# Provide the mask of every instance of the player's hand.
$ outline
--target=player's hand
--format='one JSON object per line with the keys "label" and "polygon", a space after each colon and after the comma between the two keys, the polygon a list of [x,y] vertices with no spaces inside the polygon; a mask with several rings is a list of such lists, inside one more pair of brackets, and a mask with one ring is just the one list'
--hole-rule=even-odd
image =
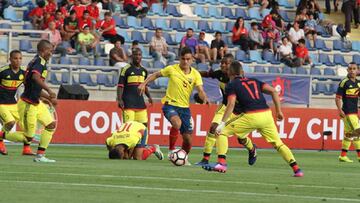
{"label": "player's hand", "polygon": [[210,105],[210,102],[207,97],[205,97],[203,103],[204,104]]}
{"label": "player's hand", "polygon": [[282,112],[280,111],[276,113],[276,117],[278,121],[282,121],[284,118],[284,116]]}
{"label": "player's hand", "polygon": [[339,110],[339,115],[341,118],[345,118],[346,115],[345,114],[343,110],[341,110],[343,109]]}
{"label": "player's hand", "polygon": [[140,95],[143,95],[144,94],[146,89],[146,85],[143,83],[141,83],[138,87],[138,91]]}
{"label": "player's hand", "polygon": [[55,93],[51,90],[49,90],[48,93],[51,99],[56,98],[56,93]]}
{"label": "player's hand", "polygon": [[219,136],[222,130],[225,126],[225,122],[222,121],[216,128],[215,133],[216,136]]}
{"label": "player's hand", "polygon": [[119,99],[118,102],[118,107],[123,110],[124,108],[124,103],[122,99]]}
{"label": "player's hand", "polygon": [[153,106],[153,102],[152,98],[148,98],[148,101],[149,105],[147,106],[152,107]]}
{"label": "player's hand", "polygon": [[56,107],[58,103],[56,98],[52,98],[50,101],[52,106],[55,107]]}

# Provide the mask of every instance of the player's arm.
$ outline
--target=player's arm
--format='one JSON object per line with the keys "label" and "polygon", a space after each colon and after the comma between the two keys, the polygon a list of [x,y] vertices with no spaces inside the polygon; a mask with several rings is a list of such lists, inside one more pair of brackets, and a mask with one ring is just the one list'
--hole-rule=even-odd
{"label": "player's arm", "polygon": [[42,79],[40,74],[38,73],[34,73],[36,74],[32,74],[32,80],[36,82],[39,86],[47,92],[51,99],[52,98],[56,98],[56,94],[48,87]]}
{"label": "player's arm", "polygon": [[153,103],[153,101],[149,90],[147,86],[146,85],[145,94],[148,98],[148,102],[152,105]]}
{"label": "player's arm", "polygon": [[227,97],[227,103],[225,111],[221,122],[216,128],[215,134],[218,135],[219,135],[222,130],[225,126],[227,121],[231,115],[234,109],[236,101],[236,95],[234,94],[232,94]]}
{"label": "player's arm", "polygon": [[118,107],[122,109],[124,108],[124,103],[122,98],[123,98],[124,87],[126,79],[126,72],[127,68],[125,66],[121,71],[118,82],[117,89],[117,95],[116,100],[118,103]]}
{"label": "player's arm", "polygon": [[160,71],[158,71],[154,73],[150,75],[149,74],[149,78],[148,76],[145,81],[138,86],[138,90],[140,95],[143,95],[145,93],[147,86],[147,84],[155,80],[160,77],[162,77],[162,75]]}
{"label": "player's arm", "polygon": [[263,84],[262,91],[263,92],[266,94],[267,94],[271,95],[273,102],[275,106],[275,108],[277,120],[282,120],[284,116],[281,110],[281,106],[279,97],[277,92],[274,88],[267,84]]}
{"label": "player's arm", "polygon": [[208,104],[210,103],[206,94],[204,90],[202,85],[200,85],[196,86],[200,99],[203,101],[203,104]]}
{"label": "player's arm", "polygon": [[344,92],[344,87],[342,86],[344,86],[343,82],[341,82],[338,87],[335,99],[335,103],[337,107],[339,114],[340,117],[343,118],[345,117],[345,114],[343,110],[342,109],[342,96]]}

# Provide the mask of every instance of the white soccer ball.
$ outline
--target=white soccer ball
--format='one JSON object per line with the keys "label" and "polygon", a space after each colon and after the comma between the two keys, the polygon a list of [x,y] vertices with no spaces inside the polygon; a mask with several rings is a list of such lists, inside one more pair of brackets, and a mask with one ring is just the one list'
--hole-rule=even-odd
{"label": "white soccer ball", "polygon": [[182,149],[179,149],[172,151],[169,158],[170,158],[170,160],[174,165],[179,166],[183,166],[185,164],[188,157],[186,152]]}

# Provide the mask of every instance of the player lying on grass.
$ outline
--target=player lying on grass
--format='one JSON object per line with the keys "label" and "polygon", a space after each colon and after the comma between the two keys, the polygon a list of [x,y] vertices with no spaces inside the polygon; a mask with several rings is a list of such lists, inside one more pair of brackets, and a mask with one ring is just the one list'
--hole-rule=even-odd
{"label": "player lying on grass", "polygon": [[[217,163],[213,163],[203,166],[204,169],[212,171],[226,172],[227,168],[226,159],[226,154],[228,150],[228,137],[234,135],[241,139],[247,137],[250,132],[257,130],[267,142],[271,144],[280,154],[287,163],[292,167],[295,177],[302,177],[303,173],[298,166],[294,157],[291,151],[280,139],[275,123],[273,119],[272,112],[267,104],[263,93],[271,95],[275,106],[275,111],[277,120],[282,120],[284,116],[281,110],[279,97],[275,89],[265,83],[253,78],[248,78],[244,77],[244,72],[240,63],[238,62],[232,62],[228,72],[231,81],[227,84],[225,92],[227,96],[227,105],[221,122],[217,129],[216,128],[218,161]],[[238,116],[229,119],[232,113]]]}
{"label": "player lying on grass", "polygon": [[145,135],[144,137],[144,132],[146,128],[144,124],[134,121],[129,121],[122,124],[118,131],[113,133],[110,137],[106,139],[106,145],[109,152],[109,159],[125,159],[146,160],[153,153],[159,160],[163,160],[163,155],[158,145],[155,145],[147,147],[146,146],[147,141]]}

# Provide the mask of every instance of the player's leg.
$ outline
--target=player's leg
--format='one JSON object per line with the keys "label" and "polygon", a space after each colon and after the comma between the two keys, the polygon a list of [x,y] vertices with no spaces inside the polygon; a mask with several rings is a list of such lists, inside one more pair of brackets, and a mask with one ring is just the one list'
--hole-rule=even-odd
{"label": "player's leg", "polygon": [[130,121],[135,121],[135,116],[136,112],[133,110],[132,110],[127,109],[123,110],[123,123]]}
{"label": "player's leg", "polygon": [[[360,129],[359,120],[357,115],[351,115],[349,116],[350,118],[351,124],[352,130],[353,128],[352,132],[355,132],[357,135]],[[358,135],[357,137],[353,138],[353,142],[355,149],[357,153],[357,158],[359,162],[360,160],[360,138]]]}
{"label": "player's leg", "polygon": [[50,113],[50,112],[46,105],[41,102],[37,105],[37,110],[38,112],[37,117],[38,121],[46,128],[42,131],[36,157],[34,160],[36,162],[55,162],[55,160],[52,160],[45,157],[45,152],[49,145],[56,128],[56,122]]}
{"label": "player's leg", "polygon": [[169,151],[175,150],[175,147],[177,139],[180,133],[179,131],[181,126],[181,120],[178,114],[177,109],[176,107],[169,105],[164,105],[162,108],[163,113],[166,119],[170,122],[172,126],[170,130],[169,139]]}
{"label": "player's leg", "polygon": [[342,141],[342,144],[341,153],[339,157],[339,161],[342,162],[349,162],[349,163],[353,162],[349,157],[348,159],[347,153],[351,145],[352,139],[353,138],[347,137],[347,134],[353,132],[355,128],[353,127],[359,125],[357,124],[358,120],[357,115],[348,115],[344,118],[342,119],[344,123],[344,137]]}
{"label": "player's leg", "polygon": [[187,154],[189,154],[192,147],[192,134],[193,130],[191,122],[191,115],[190,108],[181,108],[179,109],[178,110],[179,116],[181,120],[181,124],[180,131],[181,134],[183,139],[182,148]]}
{"label": "player's leg", "polygon": [[145,160],[153,154],[160,160],[164,159],[163,158],[163,154],[160,149],[159,145],[150,145],[152,146],[142,147],[136,147],[134,150],[134,159],[139,160]]}
{"label": "player's leg", "polygon": [[257,159],[256,146],[256,145],[252,143],[251,139],[248,137],[244,137],[246,138],[237,138],[239,144],[243,145],[248,151],[248,164],[250,165],[254,165]]}
{"label": "player's leg", "polygon": [[2,126],[2,128],[0,132],[0,154],[5,155],[9,154],[8,153],[5,145],[3,141],[5,138],[5,134],[6,134],[12,129],[15,124],[15,119],[12,115],[9,107],[12,105],[0,105],[0,119]]}

